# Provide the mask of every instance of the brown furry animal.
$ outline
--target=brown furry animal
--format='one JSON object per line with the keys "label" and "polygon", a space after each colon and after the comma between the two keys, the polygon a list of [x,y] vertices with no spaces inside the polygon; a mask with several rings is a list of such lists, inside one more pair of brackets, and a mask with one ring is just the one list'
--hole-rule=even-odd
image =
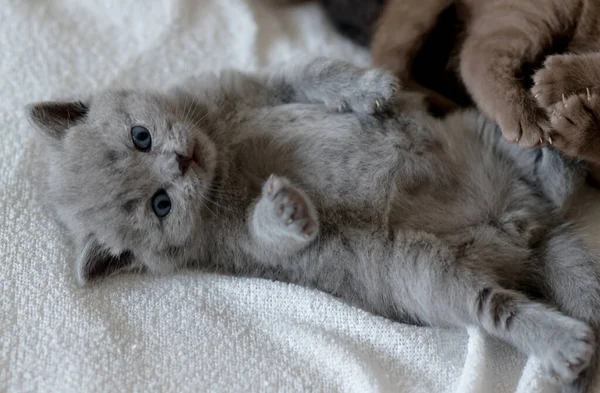
{"label": "brown furry animal", "polygon": [[[439,82],[432,95],[439,105],[448,109],[452,107],[453,100],[447,99],[461,89],[455,85],[449,87],[440,76],[447,64],[459,79],[475,104],[485,113],[499,124],[505,137],[526,147],[534,147],[551,143],[568,155],[581,157],[600,167],[600,0],[389,0],[382,7],[376,26],[368,26],[374,33],[371,45],[375,64],[393,70],[410,88],[421,89],[416,79],[438,78]],[[321,0],[333,20],[338,14],[361,13],[360,6],[351,0]],[[432,42],[432,36],[450,12],[451,17]],[[438,49],[449,53],[446,59],[435,58]],[[424,48],[429,45],[429,54],[424,55]],[[440,38],[448,41],[440,44]]]}

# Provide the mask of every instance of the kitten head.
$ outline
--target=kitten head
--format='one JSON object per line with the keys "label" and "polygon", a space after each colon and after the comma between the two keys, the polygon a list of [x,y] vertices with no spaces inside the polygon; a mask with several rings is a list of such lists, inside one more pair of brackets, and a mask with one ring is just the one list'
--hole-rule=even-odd
{"label": "kitten head", "polygon": [[191,100],[185,100],[185,105],[181,105],[181,98],[131,91],[119,91],[102,93],[85,102],[47,102],[29,105],[28,112],[31,122],[44,138],[45,158],[48,171],[47,186],[39,192],[71,234],[78,250],[76,269],[78,282],[84,283],[98,274],[128,266],[144,267],[153,272],[168,272],[190,261],[193,248],[203,231],[201,218],[204,211],[204,200],[208,197],[215,174],[217,152],[214,144],[203,130],[203,108]]}

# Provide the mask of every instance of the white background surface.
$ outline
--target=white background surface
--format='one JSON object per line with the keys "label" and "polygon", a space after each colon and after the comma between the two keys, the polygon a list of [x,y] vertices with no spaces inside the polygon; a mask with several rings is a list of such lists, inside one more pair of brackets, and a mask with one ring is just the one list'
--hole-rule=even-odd
{"label": "white background surface", "polygon": [[[23,115],[23,106],[29,102],[93,92],[114,84],[161,86],[197,72],[227,67],[254,70],[283,60],[320,54],[345,58],[364,65],[370,61],[368,54],[336,35],[317,6],[311,4],[279,12],[258,1],[230,0],[112,0],[108,1],[50,0],[3,0],[0,17],[0,391],[95,392],[247,392],[473,392],[554,392],[537,377],[537,366],[503,344],[486,340],[475,331],[453,331],[405,326],[357,310],[318,292],[280,283],[189,273],[171,277],[119,276],[84,289],[75,286],[71,266],[73,258],[60,230],[34,200],[33,187],[37,167],[35,138]],[[590,192],[583,211],[589,224],[597,222],[599,208],[593,208],[598,193]],[[597,230],[591,229],[590,239],[597,242]]]}

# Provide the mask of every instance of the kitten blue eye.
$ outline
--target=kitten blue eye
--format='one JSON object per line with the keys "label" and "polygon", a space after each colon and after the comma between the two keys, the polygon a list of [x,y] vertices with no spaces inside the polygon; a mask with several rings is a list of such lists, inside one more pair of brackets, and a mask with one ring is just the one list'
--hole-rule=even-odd
{"label": "kitten blue eye", "polygon": [[167,193],[163,190],[159,190],[152,198],[152,208],[157,217],[162,218],[169,214],[171,207],[171,201]]}
{"label": "kitten blue eye", "polygon": [[131,128],[131,134],[133,142],[136,148],[144,152],[149,151],[151,147],[152,142],[150,133],[147,128],[138,125]]}

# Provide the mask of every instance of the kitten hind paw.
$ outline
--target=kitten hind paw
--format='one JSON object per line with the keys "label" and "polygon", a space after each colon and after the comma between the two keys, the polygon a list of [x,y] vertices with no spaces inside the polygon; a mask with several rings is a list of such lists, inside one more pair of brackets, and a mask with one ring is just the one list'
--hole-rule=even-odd
{"label": "kitten hind paw", "polygon": [[573,383],[579,376],[589,365],[595,349],[595,336],[591,328],[579,320],[570,319],[562,332],[557,334],[551,349],[541,358],[543,368],[553,380],[565,384]]}
{"label": "kitten hind paw", "polygon": [[290,184],[288,180],[282,177],[271,175],[263,187],[263,197],[267,199],[271,205],[271,210],[276,222],[285,233],[291,237],[304,241],[310,241],[316,237],[319,227],[317,213],[315,208],[309,198],[302,191]]}

